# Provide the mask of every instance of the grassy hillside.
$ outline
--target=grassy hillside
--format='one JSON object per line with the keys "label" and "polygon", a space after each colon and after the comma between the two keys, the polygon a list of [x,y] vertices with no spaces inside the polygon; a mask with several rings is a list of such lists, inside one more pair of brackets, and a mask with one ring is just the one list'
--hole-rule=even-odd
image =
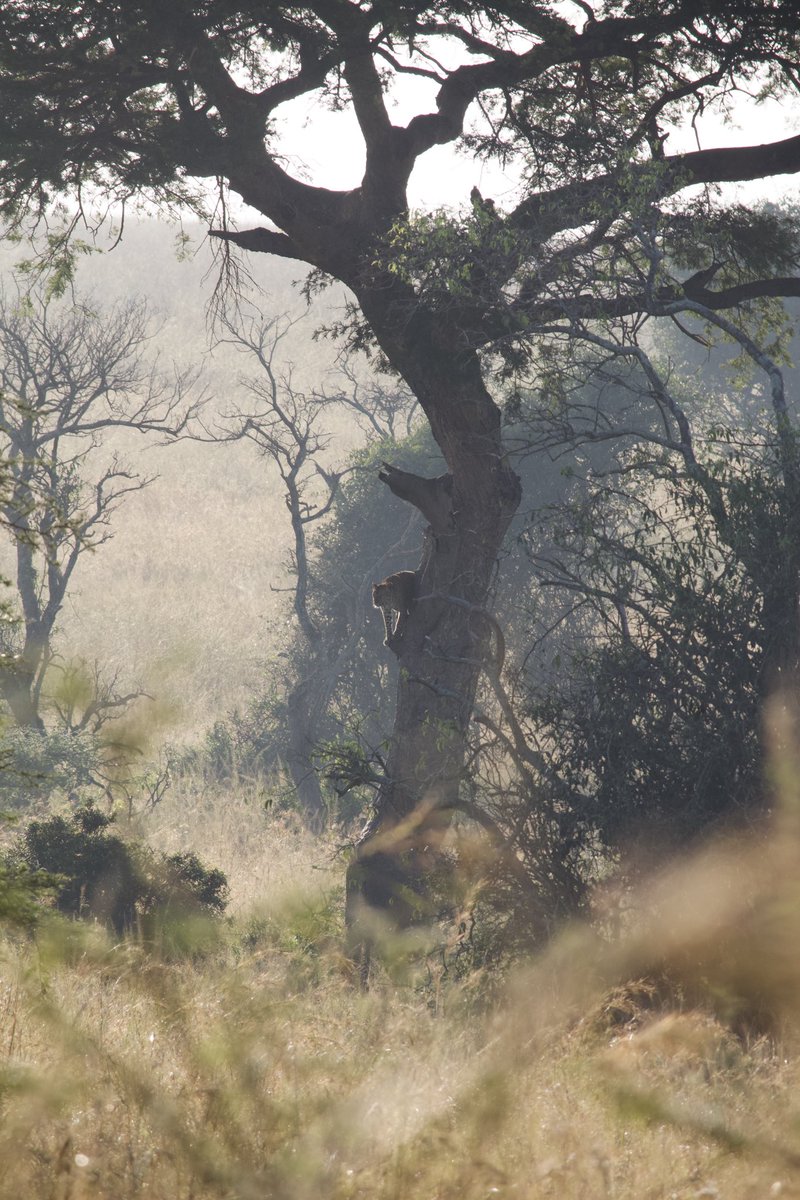
{"label": "grassy hillside", "polygon": [[[114,540],[80,563],[59,627],[58,650],[121,672],[121,680],[158,694],[175,734],[194,732],[250,694],[262,668],[281,641],[284,599],[274,590],[290,583],[284,566],[289,539],[287,515],[276,476],[250,443],[218,446],[185,441],[164,448],[133,435],[116,438],[113,444],[140,472],[160,476],[146,491],[130,498],[114,517]],[[148,298],[160,330],[153,344],[164,367],[202,365],[202,380],[210,395],[204,418],[210,427],[239,395],[239,377],[254,370],[248,358],[226,346],[211,347],[213,331],[207,311],[219,271],[200,227],[189,227],[190,252],[177,256],[177,229],[154,222],[128,223],[121,243],[112,251],[82,259],[75,290],[104,306],[135,295]],[[293,365],[297,386],[321,386],[335,366],[336,346],[311,336],[341,298],[331,291],[285,339],[282,362]],[[305,303],[292,283],[303,275],[301,266],[251,255],[255,297],[267,316],[305,313]],[[352,431],[341,421],[331,448],[331,459],[343,456],[353,441]],[[11,268],[22,252],[5,247],[1,261],[6,293],[13,288]]]}

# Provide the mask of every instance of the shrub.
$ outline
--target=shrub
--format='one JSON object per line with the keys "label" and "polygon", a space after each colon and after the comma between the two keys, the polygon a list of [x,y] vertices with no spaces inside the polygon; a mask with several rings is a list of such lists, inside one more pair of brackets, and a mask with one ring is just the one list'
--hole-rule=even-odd
{"label": "shrub", "polygon": [[98,760],[98,748],[94,739],[87,735],[77,735],[62,731],[42,733],[34,729],[4,726],[0,732],[0,806],[7,809],[19,809],[47,799],[55,792],[79,791],[96,785],[94,775]]}
{"label": "shrub", "polygon": [[162,915],[168,910],[174,915],[218,915],[226,909],[228,886],[222,871],[205,867],[194,853],[164,855],[108,832],[115,820],[88,804],[67,817],[59,815],[29,824],[20,844],[20,858],[28,869],[46,871],[61,877],[55,903],[60,912],[73,917],[88,917],[109,925],[120,936],[135,927],[141,918]]}
{"label": "shrub", "polygon": [[227,905],[228,887],[226,875],[218,868],[206,868],[194,852],[184,852],[162,857],[160,886],[161,904],[171,903],[181,908],[186,906],[210,914],[221,914]]}

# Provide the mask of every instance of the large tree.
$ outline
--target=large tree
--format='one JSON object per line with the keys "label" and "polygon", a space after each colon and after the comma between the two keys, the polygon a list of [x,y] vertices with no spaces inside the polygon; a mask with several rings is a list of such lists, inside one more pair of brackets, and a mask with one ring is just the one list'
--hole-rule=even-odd
{"label": "large tree", "polygon": [[[430,528],[418,575],[417,600],[403,636],[392,643],[401,665],[395,724],[384,781],[351,878],[351,895],[408,916],[415,907],[408,899],[435,828],[457,802],[477,680],[491,654],[492,624],[481,617],[491,589],[499,547],[520,501],[519,481],[508,463],[500,410],[487,384],[488,371],[516,371],[541,325],[676,313],[670,306],[689,298],[711,311],[800,291],[795,272],[798,240],[791,222],[748,254],[747,212],[726,212],[697,186],[800,171],[800,135],[771,144],[670,153],[669,134],[710,106],[725,107],[731,99],[796,94],[799,79],[798,10],[794,0],[580,0],[573,4],[540,0],[429,0],[312,0],[298,5],[255,0],[69,0],[18,0],[0,13],[0,198],[7,222],[20,223],[31,209],[44,213],[54,196],[69,195],[86,209],[93,195],[121,199],[143,195],[174,205],[202,205],[202,181],[216,180],[269,220],[263,228],[214,230],[226,245],[297,260],[346,284],[358,302],[346,331],[355,344],[372,344],[415,393],[448,465],[448,475],[432,481],[386,470],[387,486],[422,511]],[[428,149],[461,141],[479,158],[494,157],[518,172],[521,195],[506,212],[475,190],[459,215],[409,216],[407,188],[416,164]],[[347,192],[309,182],[285,136],[284,107],[303,96],[353,112],[366,154],[363,179]],[[419,112],[408,121],[393,121],[392,94],[411,82],[420,88]],[[660,263],[684,264],[678,277],[661,274]]]}

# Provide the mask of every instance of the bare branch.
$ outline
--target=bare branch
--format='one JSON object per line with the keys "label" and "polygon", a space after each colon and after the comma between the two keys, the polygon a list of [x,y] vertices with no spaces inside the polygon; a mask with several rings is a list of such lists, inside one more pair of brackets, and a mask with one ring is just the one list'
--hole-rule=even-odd
{"label": "bare branch", "polygon": [[268,253],[295,260],[305,261],[305,256],[287,235],[275,230],[259,227],[251,230],[241,231],[218,229],[209,229],[208,236],[228,242],[248,251]]}

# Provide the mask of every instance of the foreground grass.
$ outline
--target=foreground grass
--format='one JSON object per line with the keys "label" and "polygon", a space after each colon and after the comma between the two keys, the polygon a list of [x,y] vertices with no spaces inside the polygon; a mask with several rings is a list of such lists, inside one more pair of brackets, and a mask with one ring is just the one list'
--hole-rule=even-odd
{"label": "foreground grass", "polygon": [[237,796],[205,813],[201,790],[154,815],[151,834],[163,849],[179,848],[187,813],[197,848],[218,864],[226,838],[236,904],[231,921],[166,931],[160,947],[113,943],[100,931],[80,924],[45,924],[36,939],[7,935],[0,945],[0,1200],[6,1197],[282,1200],[487,1200],[491,1197],[749,1198],[800,1195],[800,756],[779,770],[783,806],[771,835],[716,846],[630,894],[622,932],[569,929],[545,952],[508,977],[499,999],[480,972],[453,983],[441,948],[394,980],[380,972],[370,993],[359,992],[341,952],[341,862],[286,820],[265,821],[253,797]]}
{"label": "foreground grass", "polygon": [[[134,944],[113,945],[98,931],[73,925],[44,929],[37,940],[3,942],[0,1011],[2,1104],[0,1196],[206,1198],[418,1197],[466,1200],[495,1196],[749,1197],[791,1194],[800,1187],[798,1068],[793,1045],[794,993],[776,1017],[782,1028],[759,1038],[737,1036],[705,1006],[668,1011],[647,985],[610,990],[610,981],[640,964],[649,928],[613,948],[578,930],[512,980],[502,1003],[478,1005],[471,987],[433,987],[429,971],[402,987],[382,977],[366,996],[355,989],[336,947],[336,906],[322,895],[312,904],[292,902],[218,928],[195,928],[195,953],[148,953]],[[726,900],[709,922],[687,925],[685,905],[700,865],[661,885],[668,893],[673,942],[661,946],[676,965],[679,933],[687,995],[694,968],[713,969],[711,948],[731,913]],[[784,948],[781,987],[798,971],[784,937],[795,929],[795,914],[772,906],[758,930],[763,953]],[[716,963],[717,997],[733,985]],[[713,888],[724,885],[719,855]],[[737,892],[742,893],[742,862],[736,861]],[[759,909],[751,893],[747,911]],[[702,877],[714,871],[704,859]]]}

